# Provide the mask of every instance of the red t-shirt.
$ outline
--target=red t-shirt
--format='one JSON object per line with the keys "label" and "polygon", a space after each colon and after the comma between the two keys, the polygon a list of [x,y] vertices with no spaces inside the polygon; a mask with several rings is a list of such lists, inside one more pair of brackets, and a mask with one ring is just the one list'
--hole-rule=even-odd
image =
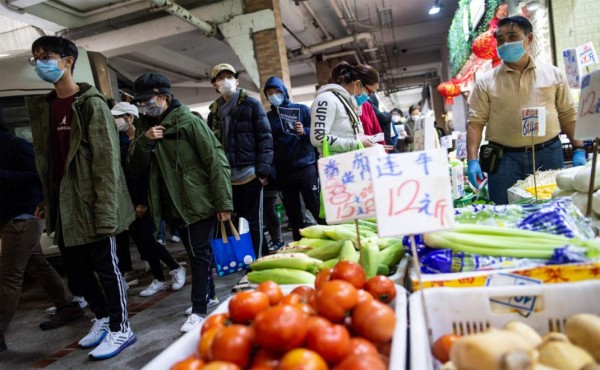
{"label": "red t-shirt", "polygon": [[[372,136],[378,133],[381,133],[382,131],[381,127],[377,118],[374,110],[372,106],[369,102],[366,102],[361,105],[362,112],[360,117],[365,135]],[[385,144],[385,142],[378,142],[381,144]]]}
{"label": "red t-shirt", "polygon": [[68,154],[70,147],[70,138],[72,115],[73,115],[72,106],[75,95],[65,98],[56,98],[52,101],[50,109],[50,143],[52,155],[52,160],[56,183],[59,185],[63,177]]}

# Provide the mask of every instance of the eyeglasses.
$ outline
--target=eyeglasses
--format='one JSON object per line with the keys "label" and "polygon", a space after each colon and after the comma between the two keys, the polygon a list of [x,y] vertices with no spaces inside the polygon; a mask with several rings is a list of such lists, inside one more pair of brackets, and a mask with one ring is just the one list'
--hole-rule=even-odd
{"label": "eyeglasses", "polygon": [[56,55],[61,56],[59,57],[64,58],[64,55],[55,53],[53,52],[44,52],[40,57],[36,57],[32,56],[33,57],[28,58],[28,63],[32,66],[36,66],[38,61],[42,61],[44,63],[48,62],[51,58],[51,56]]}
{"label": "eyeglasses", "polygon": [[142,100],[138,101],[134,103],[137,107],[144,107],[147,103],[158,95],[154,95]]}

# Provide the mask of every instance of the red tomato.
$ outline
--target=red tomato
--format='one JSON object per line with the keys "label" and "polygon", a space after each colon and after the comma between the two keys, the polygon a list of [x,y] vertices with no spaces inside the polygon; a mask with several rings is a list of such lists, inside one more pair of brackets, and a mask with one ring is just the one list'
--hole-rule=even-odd
{"label": "red tomato", "polygon": [[224,313],[222,314],[217,314],[208,316],[204,322],[201,330],[201,334],[203,334],[209,330],[215,328],[220,328],[226,326],[230,323],[229,314]]}
{"label": "red tomato", "polygon": [[435,341],[433,345],[432,352],[435,358],[439,360],[440,362],[445,363],[450,360],[449,355],[452,344],[462,337],[460,335],[450,334],[445,334],[440,337]]}
{"label": "red tomato", "polygon": [[256,315],[265,310],[270,306],[269,298],[266,293],[255,291],[245,291],[235,294],[229,303],[229,314],[233,322],[241,324],[247,324],[255,319]]}
{"label": "red tomato", "polygon": [[355,287],[351,284],[342,280],[332,280],[322,284],[322,286],[316,291],[315,302],[317,312],[321,315],[333,322],[339,322],[355,307],[358,302],[358,293]]}
{"label": "red tomato", "polygon": [[200,341],[199,341],[197,350],[199,354],[201,359],[205,361],[209,361],[212,360],[211,351],[211,347],[215,336],[217,332],[223,329],[221,328],[212,328],[201,335]]}
{"label": "red tomato", "polygon": [[278,370],[328,370],[328,367],[323,358],[313,351],[302,348],[297,348],[286,353],[282,358]]}
{"label": "red tomato", "polygon": [[302,299],[301,298],[298,294],[294,293],[291,293],[283,297],[279,304],[282,305],[294,305],[302,303]]}
{"label": "red tomato", "polygon": [[309,331],[312,327],[328,326],[332,325],[331,324],[331,322],[321,316],[315,315],[316,316],[312,316],[308,317],[307,322],[307,326]]}
{"label": "red tomato", "polygon": [[214,361],[207,364],[203,367],[202,366],[202,370],[241,370],[241,368],[235,364],[230,362],[224,361]]}
{"label": "red tomato", "polygon": [[312,287],[306,286],[299,286],[294,289],[293,289],[291,293],[299,295],[303,303],[307,303],[311,295],[313,294],[314,290]]}
{"label": "red tomato", "polygon": [[261,367],[270,368],[274,369],[278,367],[280,360],[280,356],[275,353],[268,351],[263,348],[259,348],[255,354],[252,363],[252,369]]}
{"label": "red tomato", "polygon": [[315,325],[310,328],[306,338],[306,347],[316,352],[327,362],[333,364],[339,362],[349,354],[350,350],[350,335],[347,329],[342,325],[326,325],[321,326]]}
{"label": "red tomato", "polygon": [[316,315],[317,313],[315,309],[310,305],[306,303],[299,303],[297,304],[291,305],[299,309],[305,313],[310,316],[312,315]]}
{"label": "red tomato", "polygon": [[279,303],[283,297],[283,293],[279,285],[272,281],[266,281],[261,283],[257,286],[256,291],[265,293],[268,297],[271,305],[275,305]]}
{"label": "red tomato", "polygon": [[394,284],[390,278],[381,275],[377,275],[369,279],[366,283],[364,289],[370,293],[374,298],[384,303],[390,303],[395,298],[396,294],[396,289]]}
{"label": "red tomato", "polygon": [[359,337],[353,337],[350,341],[350,355],[367,355],[365,354],[377,355],[378,351],[375,345],[369,341],[363,338]]}
{"label": "red tomato", "polygon": [[383,361],[378,355],[373,355],[368,354],[364,355],[352,355],[347,357],[332,370],[387,370],[387,367]]}
{"label": "red tomato", "polygon": [[254,342],[254,332],[252,328],[241,325],[233,325],[221,329],[216,333],[211,346],[211,351],[212,359],[219,361],[229,361],[243,368],[247,367],[250,361],[250,357]]}
{"label": "red tomato", "polygon": [[346,281],[352,284],[357,289],[361,289],[364,285],[366,281],[366,274],[363,267],[357,263],[350,261],[339,261],[336,265],[331,276],[331,280],[337,279]]}
{"label": "red tomato", "polygon": [[192,355],[187,358],[178,362],[171,367],[171,370],[199,370],[203,367],[204,363],[203,361],[196,356]]}
{"label": "red tomato", "polygon": [[395,313],[389,306],[376,300],[371,300],[357,305],[354,310],[352,316],[352,330],[358,335],[375,343],[383,343],[392,339],[395,326]]}
{"label": "red tomato", "polygon": [[307,321],[307,315],[299,309],[289,305],[274,306],[259,314],[254,321],[253,326],[256,336],[256,342],[265,349],[279,353],[288,351],[293,348],[300,346],[304,341],[308,330]]}
{"label": "red tomato", "polygon": [[333,270],[332,268],[327,268],[322,270],[317,274],[315,282],[315,289],[318,290],[324,282],[330,281]]}
{"label": "red tomato", "polygon": [[374,299],[372,295],[368,292],[362,289],[361,289],[357,291],[358,293],[359,298],[358,299],[358,303],[360,303]]}

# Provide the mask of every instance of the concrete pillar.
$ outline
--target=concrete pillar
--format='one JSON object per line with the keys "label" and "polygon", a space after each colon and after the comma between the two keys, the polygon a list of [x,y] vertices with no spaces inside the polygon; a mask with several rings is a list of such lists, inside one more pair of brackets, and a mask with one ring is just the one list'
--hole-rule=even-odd
{"label": "concrete pillar", "polygon": [[256,61],[260,79],[260,84],[261,100],[266,109],[270,109],[270,104],[262,92],[266,80],[271,76],[276,76],[282,79],[282,80],[288,88],[288,93],[291,93],[291,85],[287,55],[284,37],[284,31],[281,16],[281,10],[279,0],[244,0],[245,10],[245,14],[256,12],[263,10],[273,10],[275,21],[275,28],[265,29],[252,34]]}

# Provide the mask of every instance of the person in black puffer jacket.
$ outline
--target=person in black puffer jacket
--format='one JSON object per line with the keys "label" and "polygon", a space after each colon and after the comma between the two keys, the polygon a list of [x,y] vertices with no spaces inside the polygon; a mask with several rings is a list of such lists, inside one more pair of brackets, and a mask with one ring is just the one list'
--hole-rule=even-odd
{"label": "person in black puffer jacket", "polygon": [[222,63],[213,68],[211,81],[221,97],[211,104],[207,123],[223,146],[231,168],[231,180],[233,191],[234,212],[239,217],[248,219],[254,250],[257,258],[268,253],[266,245],[263,241],[263,217],[262,212],[263,186],[267,185],[273,157],[273,142],[269,122],[260,101],[249,96],[244,89],[236,90],[239,83],[236,71],[231,65]]}

